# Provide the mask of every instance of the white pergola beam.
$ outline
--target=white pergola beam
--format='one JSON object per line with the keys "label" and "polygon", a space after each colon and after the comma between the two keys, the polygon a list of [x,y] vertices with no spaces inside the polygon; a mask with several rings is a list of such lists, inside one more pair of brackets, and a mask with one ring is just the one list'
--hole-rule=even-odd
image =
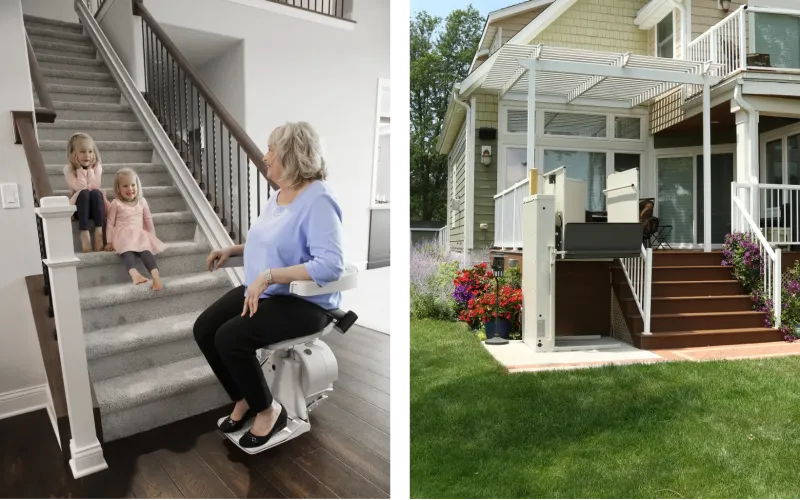
{"label": "white pergola beam", "polygon": [[[586,81],[576,88],[570,91],[567,96],[566,103],[570,103],[579,97],[604,81],[609,77],[605,76],[597,76],[595,75],[586,80]],[[614,63],[613,66],[622,67],[626,66],[630,58],[631,52],[626,52],[619,57]]]}
{"label": "white pergola beam", "polygon": [[530,69],[535,66],[538,71],[552,72],[557,73],[590,75],[639,80],[649,80],[658,82],[703,85],[708,77],[712,85],[719,81],[719,77],[700,74],[684,73],[677,71],[632,67],[620,67],[601,64],[567,61],[522,59],[519,63]]}

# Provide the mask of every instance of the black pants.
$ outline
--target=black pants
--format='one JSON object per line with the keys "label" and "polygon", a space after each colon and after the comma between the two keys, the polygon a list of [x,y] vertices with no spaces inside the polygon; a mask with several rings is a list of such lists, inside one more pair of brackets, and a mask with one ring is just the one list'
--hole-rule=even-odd
{"label": "black pants", "polygon": [[135,257],[138,256],[142,261],[148,271],[152,273],[157,267],[153,254],[149,251],[138,252],[128,251],[121,254],[121,258],[122,258],[127,271],[129,271],[135,267]]}
{"label": "black pants", "polygon": [[76,210],[78,218],[80,230],[90,230],[89,220],[92,219],[94,223],[94,227],[103,228],[105,221],[105,209],[103,195],[102,191],[98,190],[89,191],[84,189],[79,192],[76,201]]}
{"label": "black pants", "polygon": [[257,358],[256,351],[270,344],[315,333],[325,328],[331,320],[322,308],[301,298],[292,296],[275,296],[260,300],[256,314],[251,318],[248,313],[245,317],[241,316],[244,305],[246,287],[240,286],[227,293],[204,311],[195,322],[193,330],[195,339],[216,376],[232,400],[237,401],[244,398],[252,410],[259,412],[266,410],[273,400]]}

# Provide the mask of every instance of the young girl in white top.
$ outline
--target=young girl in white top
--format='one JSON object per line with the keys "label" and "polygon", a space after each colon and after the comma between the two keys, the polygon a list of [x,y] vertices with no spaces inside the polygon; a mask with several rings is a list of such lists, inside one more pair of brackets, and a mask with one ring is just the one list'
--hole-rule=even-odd
{"label": "young girl in white top", "polygon": [[101,251],[103,247],[103,229],[108,203],[104,192],[101,188],[102,167],[100,158],[100,154],[92,137],[83,133],[76,133],[71,136],[68,142],[67,151],[68,164],[63,171],[69,190],[70,203],[76,206],[76,211],[79,224],[81,246],[84,253],[92,252],[91,239],[89,233],[91,218],[94,226],[94,251]]}
{"label": "young girl in white top", "polygon": [[153,255],[163,251],[165,246],[156,236],[151,213],[147,202],[141,195],[141,185],[137,174],[132,169],[124,168],[116,174],[114,187],[116,196],[109,207],[106,235],[108,243],[106,249],[120,255],[135,286],[149,281],[135,268],[135,257],[139,257],[153,278],[152,290],[157,291],[163,289],[163,284]]}

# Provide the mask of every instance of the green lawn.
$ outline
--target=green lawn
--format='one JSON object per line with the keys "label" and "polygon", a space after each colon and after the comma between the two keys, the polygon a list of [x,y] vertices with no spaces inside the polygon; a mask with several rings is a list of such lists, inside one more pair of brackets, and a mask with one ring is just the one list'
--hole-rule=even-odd
{"label": "green lawn", "polygon": [[800,490],[800,360],[796,357],[704,363],[682,362],[622,366],[558,372],[507,374],[461,324],[411,319],[411,493],[414,498],[633,498],[751,498],[798,497]]}

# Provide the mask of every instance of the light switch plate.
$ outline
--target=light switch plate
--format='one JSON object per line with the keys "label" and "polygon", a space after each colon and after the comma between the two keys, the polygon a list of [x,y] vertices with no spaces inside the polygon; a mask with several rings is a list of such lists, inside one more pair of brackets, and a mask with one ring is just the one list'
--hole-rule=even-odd
{"label": "light switch plate", "polygon": [[16,183],[6,183],[4,184],[0,184],[0,195],[2,198],[2,205],[3,209],[9,209],[20,208],[20,204],[18,186]]}

